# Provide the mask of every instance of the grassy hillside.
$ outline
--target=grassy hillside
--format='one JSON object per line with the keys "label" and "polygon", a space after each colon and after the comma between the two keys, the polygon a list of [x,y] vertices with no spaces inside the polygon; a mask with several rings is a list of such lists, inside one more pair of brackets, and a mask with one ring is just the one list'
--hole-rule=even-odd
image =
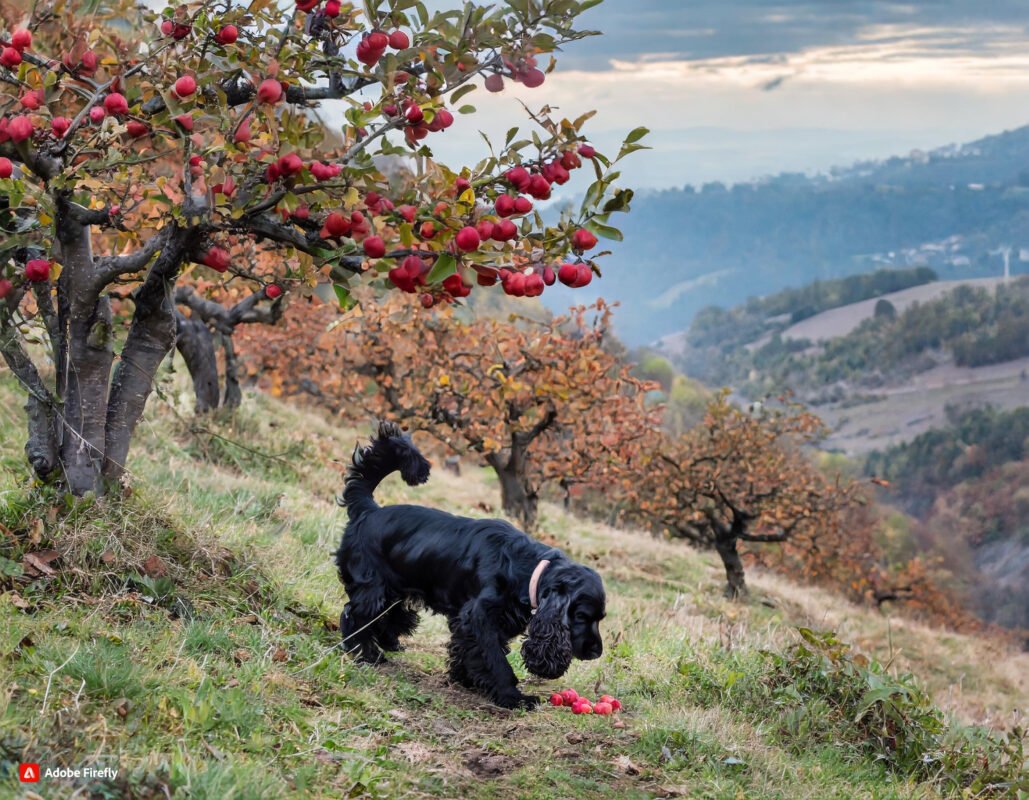
{"label": "grassy hillside", "polygon": [[[439,619],[426,619],[404,652],[383,668],[356,666],[339,653],[335,623],[344,599],[330,559],[344,520],[332,500],[356,433],[263,396],[250,397],[235,420],[192,422],[185,391],[153,401],[129,465],[133,490],[126,502],[94,508],[25,492],[20,399],[0,375],[0,797],[185,797],[223,800],[292,797],[497,797],[924,798],[954,792],[946,775],[988,775],[981,762],[928,759],[901,767],[900,754],[930,728],[915,685],[896,677],[914,671],[946,713],[962,721],[1007,728],[1029,699],[1029,657],[998,642],[930,630],[915,622],[882,616],[769,574],[753,574],[754,602],[734,605],[720,599],[721,574],[715,559],[641,534],[584,522],[544,505],[541,534],[602,571],[610,594],[604,658],[574,665],[560,685],[622,697],[627,711],[615,719],[570,716],[563,708],[509,713],[444,683],[445,627]],[[488,475],[467,464],[462,478],[438,471],[427,486],[412,491],[393,478],[381,490],[382,501],[410,500],[476,516],[491,513],[499,498]],[[46,767],[117,766],[115,781],[43,781],[31,796],[6,770],[27,759]],[[803,639],[796,626],[835,631],[861,653],[852,658],[813,634]],[[853,712],[872,685],[892,687],[869,716]],[[973,751],[976,729],[956,727],[940,745],[962,738]],[[890,664],[881,675],[867,671],[865,655]],[[872,724],[880,707],[899,710],[901,717]],[[532,691],[548,694],[558,683],[530,680]],[[43,575],[31,582],[15,574],[34,565]]]}

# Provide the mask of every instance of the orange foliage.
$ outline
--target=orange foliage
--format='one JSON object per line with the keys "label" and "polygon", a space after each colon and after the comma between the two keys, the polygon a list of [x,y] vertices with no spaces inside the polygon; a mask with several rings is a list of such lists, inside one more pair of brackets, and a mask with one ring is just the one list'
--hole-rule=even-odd
{"label": "orange foliage", "polygon": [[656,411],[646,408],[645,398],[652,385],[631,376],[627,365],[605,349],[611,311],[604,302],[543,323],[521,318],[508,323],[485,318],[464,322],[449,308],[430,315],[401,297],[384,304],[369,304],[342,318],[322,306],[298,304],[286,315],[283,328],[248,331],[240,346],[251,355],[248,369],[261,375],[275,393],[308,393],[336,412],[361,420],[384,415],[434,436],[456,454],[478,454],[499,473],[505,509],[531,527],[540,486],[548,482],[609,481],[636,459],[642,438],[657,425]]}

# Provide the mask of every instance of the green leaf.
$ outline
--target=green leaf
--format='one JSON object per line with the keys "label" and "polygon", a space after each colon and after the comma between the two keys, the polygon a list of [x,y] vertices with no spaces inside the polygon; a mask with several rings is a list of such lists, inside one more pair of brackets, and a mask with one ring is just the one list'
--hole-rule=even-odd
{"label": "green leaf", "polygon": [[333,284],[333,288],[338,300],[340,307],[344,310],[348,310],[353,307],[356,303],[350,292],[346,287],[339,284]]}
{"label": "green leaf", "polygon": [[615,191],[614,196],[605,203],[602,210],[604,214],[608,214],[614,212],[627,212],[630,207],[630,203],[634,195],[633,190],[624,190],[620,189]]}
{"label": "green leaf", "polygon": [[610,239],[617,241],[623,241],[623,236],[620,230],[611,226],[602,224],[590,219],[585,227],[600,237]]}
{"label": "green leaf", "polygon": [[648,146],[640,144],[624,144],[620,150],[616,160],[617,161],[634,152],[641,150],[646,150],[653,149]]}
{"label": "green leaf", "polygon": [[631,144],[640,140],[650,132],[648,128],[642,126],[635,129],[629,133],[625,140],[625,144]]}
{"label": "green leaf", "polygon": [[476,112],[476,109],[473,105],[467,104],[458,108],[458,113],[465,114],[472,114]]}
{"label": "green leaf", "polygon": [[0,555],[0,575],[11,578],[16,578],[22,576],[24,571],[20,564]]}
{"label": "green leaf", "polygon": [[439,283],[451,275],[455,274],[457,270],[457,263],[455,257],[449,254],[441,254],[437,259],[435,264],[429,273],[426,280],[429,284]]}
{"label": "green leaf", "polygon": [[451,104],[456,104],[460,99],[476,89],[478,87],[473,83],[468,83],[456,90],[451,96],[450,100]]}

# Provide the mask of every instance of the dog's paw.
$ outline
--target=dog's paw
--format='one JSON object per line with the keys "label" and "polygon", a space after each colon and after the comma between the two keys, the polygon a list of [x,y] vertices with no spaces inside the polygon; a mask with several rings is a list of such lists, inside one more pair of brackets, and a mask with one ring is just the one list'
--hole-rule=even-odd
{"label": "dog's paw", "polygon": [[388,660],[384,654],[378,650],[364,649],[358,649],[353,655],[355,662],[360,664],[379,665],[388,663]]}
{"label": "dog's paw", "polygon": [[516,691],[506,694],[500,696],[495,700],[496,704],[504,708],[513,709],[522,709],[531,710],[539,704],[540,698]]}

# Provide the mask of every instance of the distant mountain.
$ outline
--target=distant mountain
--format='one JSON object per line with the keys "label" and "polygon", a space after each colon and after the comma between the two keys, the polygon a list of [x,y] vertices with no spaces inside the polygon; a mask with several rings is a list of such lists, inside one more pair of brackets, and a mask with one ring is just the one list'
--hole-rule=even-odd
{"label": "distant mountain", "polygon": [[638,195],[630,214],[614,220],[624,232],[624,242],[612,244],[614,255],[604,261],[604,277],[585,290],[548,292],[545,298],[556,308],[598,296],[623,302],[615,320],[621,337],[631,345],[644,344],[686,327],[694,315],[707,305],[729,306],[784,288],[885,267],[929,266],[944,280],[1002,274],[1006,257],[1012,274],[1029,271],[1029,126],[969,143],[836,169],[820,176],[785,174],[755,182],[727,186],[717,183]]}

